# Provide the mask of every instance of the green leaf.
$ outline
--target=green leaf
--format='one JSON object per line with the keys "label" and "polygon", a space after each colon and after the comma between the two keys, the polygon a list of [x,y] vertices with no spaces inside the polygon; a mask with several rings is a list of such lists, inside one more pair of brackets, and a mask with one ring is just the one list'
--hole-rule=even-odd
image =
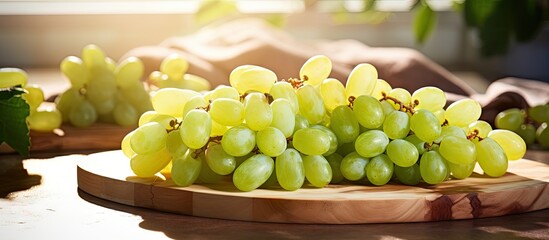
{"label": "green leaf", "polygon": [[[465,0],[463,8],[463,12],[465,20],[468,26],[473,27],[481,27],[489,16],[494,12],[498,5],[502,0]],[[503,1],[509,1],[505,0]]]}
{"label": "green leaf", "polygon": [[521,1],[515,1],[514,11],[516,15],[514,28],[515,34],[515,38],[519,41],[524,42],[530,40],[534,38],[541,28],[543,24],[543,10],[540,1],[532,0],[525,0]]}
{"label": "green leaf", "polygon": [[234,0],[202,0],[199,8],[195,16],[195,20],[200,24],[206,24],[222,18],[237,14],[238,13],[238,9]]}
{"label": "green leaf", "polygon": [[26,121],[26,119],[30,113],[29,105],[27,103],[20,95],[25,91],[20,88],[12,88],[8,89],[0,89],[0,113],[0,143],[5,142],[21,155],[28,156],[29,154],[30,141],[29,136],[29,130]]}
{"label": "green leaf", "polygon": [[509,45],[512,32],[511,29],[513,25],[513,20],[512,16],[515,10],[513,8],[512,1],[501,1],[496,6],[493,12],[487,16],[484,22],[479,29],[479,35],[481,42],[481,54],[488,57],[503,54],[506,52]]}
{"label": "green leaf", "polygon": [[415,16],[414,21],[414,31],[415,37],[417,42],[421,44],[425,42],[432,32],[436,24],[436,14],[429,6],[429,5],[424,2],[418,6],[419,8]]}

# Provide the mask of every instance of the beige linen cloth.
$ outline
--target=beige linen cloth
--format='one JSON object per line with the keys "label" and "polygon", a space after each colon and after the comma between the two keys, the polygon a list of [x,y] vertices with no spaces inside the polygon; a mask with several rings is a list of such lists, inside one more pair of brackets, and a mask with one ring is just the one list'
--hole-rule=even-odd
{"label": "beige linen cloth", "polygon": [[478,100],[484,107],[484,113],[482,118],[491,122],[496,113],[509,107],[524,107],[547,102],[549,98],[549,84],[533,81],[519,81],[508,79],[491,85],[486,94],[480,94],[454,75],[417,51],[406,48],[385,48],[369,47],[356,40],[314,41],[314,42],[297,39],[282,30],[273,27],[259,19],[240,19],[204,28],[188,36],[168,38],[157,46],[144,46],[130,50],[124,57],[137,56],[145,62],[146,74],[158,69],[163,58],[173,53],[179,53],[189,61],[190,66],[188,72],[208,79],[213,85],[228,84],[228,76],[233,69],[241,65],[250,64],[262,66],[273,70],[280,80],[298,76],[301,66],[309,57],[319,54],[324,54],[332,60],[333,68],[330,76],[344,82],[353,68],[360,63],[370,63],[376,67],[380,78],[390,83],[392,87],[403,87],[411,92],[423,86],[436,86],[448,93],[450,101],[467,96]]}

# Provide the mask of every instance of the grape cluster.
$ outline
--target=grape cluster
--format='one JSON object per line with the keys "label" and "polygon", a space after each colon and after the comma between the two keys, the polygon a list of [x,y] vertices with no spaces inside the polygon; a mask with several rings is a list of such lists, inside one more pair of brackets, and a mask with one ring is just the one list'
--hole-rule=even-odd
{"label": "grape cluster", "polygon": [[488,176],[499,177],[506,172],[509,160],[521,159],[525,151],[525,144],[517,134],[507,130],[493,130],[488,123],[478,120],[481,114],[481,105],[472,99],[464,99],[453,103],[445,109],[446,97],[443,91],[434,87],[425,87],[411,93],[401,88],[392,88],[386,81],[379,79],[376,68],[369,64],[359,64],[351,72],[344,86],[341,81],[329,77],[332,67],[330,59],[319,54],[304,62],[297,79],[278,80],[274,71],[258,66],[246,65],[235,68],[229,76],[230,86],[220,86],[202,94],[192,90],[164,88],[153,93],[151,98],[154,110],[144,113],[139,120],[139,127],[125,136],[121,144],[122,151],[130,160],[131,169],[139,177],[150,177],[160,172],[180,186],[187,186],[196,182],[211,183],[232,176],[232,182],[240,191],[250,191],[259,187],[279,186],[287,190],[300,189],[306,181],[316,187],[346,181],[362,184],[383,185],[394,179],[408,185],[415,185],[422,181],[431,184],[438,184],[450,178],[463,179],[471,174],[477,162]]}
{"label": "grape cluster", "polygon": [[495,117],[495,125],[497,128],[506,129],[514,132],[521,136],[527,145],[531,146],[537,143],[543,148],[549,148],[549,104],[544,104],[531,107],[525,110],[514,108],[508,109],[501,112]]}
{"label": "grape cluster", "polygon": [[104,122],[115,123],[122,126],[128,126],[135,125],[140,115],[145,112],[152,109],[149,93],[141,81],[144,70],[144,66],[141,60],[134,57],[130,57],[117,64],[95,45],[91,44],[84,47],[82,51],[82,58],[71,56],[65,58],[60,65],[60,70],[70,81],[71,87],[56,98],[57,107],[62,114],[64,120],[78,127],[85,127],[94,123],[98,120]]}
{"label": "grape cluster", "polygon": [[188,89],[193,90],[198,92],[210,90],[210,83],[205,79],[199,76],[193,74],[187,73],[188,68],[189,64],[186,59],[178,54],[171,54],[164,59],[161,63],[159,71],[153,71],[149,76],[148,81],[153,85],[159,88],[173,88]]}

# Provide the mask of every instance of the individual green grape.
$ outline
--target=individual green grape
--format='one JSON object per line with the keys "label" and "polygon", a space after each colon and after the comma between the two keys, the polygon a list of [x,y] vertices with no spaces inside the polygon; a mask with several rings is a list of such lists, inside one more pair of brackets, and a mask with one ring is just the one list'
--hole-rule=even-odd
{"label": "individual green grape", "polygon": [[136,125],[137,122],[139,117],[136,109],[130,104],[125,101],[118,101],[118,102],[112,113],[113,116],[116,123],[117,124],[121,126],[131,126]]}
{"label": "individual green grape", "polygon": [[126,88],[136,83],[140,83],[142,77],[144,73],[144,64],[139,58],[135,57],[129,57],[121,62],[116,68],[114,72],[116,79],[116,84],[121,88]]}
{"label": "individual green grape", "polygon": [[216,99],[223,98],[227,98],[236,100],[240,100],[240,95],[236,88],[224,85],[220,85],[210,92],[212,93],[206,97],[205,95],[205,99],[207,102],[211,100],[212,101]]}
{"label": "individual green grape", "polygon": [[526,145],[528,146],[534,144],[534,143],[536,139],[536,128],[531,124],[522,124],[519,129],[515,130],[515,134],[516,133],[524,140]]}
{"label": "individual green grape", "polygon": [[377,82],[378,76],[377,70],[372,64],[363,63],[356,66],[351,72],[347,80],[346,85],[346,94],[347,100],[351,96],[357,97],[363,95],[371,95],[374,89]]}
{"label": "individual green grape", "polygon": [[69,114],[69,120],[71,124],[77,127],[86,127],[96,122],[97,118],[97,114],[93,106],[90,102],[86,100],[82,100],[72,107]]}
{"label": "individual green grape", "polygon": [[[400,103],[407,105],[411,103],[411,94],[406,89],[402,88],[394,88],[388,93],[388,97],[389,96],[399,101],[400,101]],[[400,108],[400,105],[391,100],[389,100],[389,104],[390,102],[396,109]]]}
{"label": "individual green grape", "polygon": [[366,167],[366,175],[369,182],[375,185],[379,186],[384,185],[389,182],[392,176],[394,171],[394,167],[393,163],[386,154],[380,154],[380,155],[373,157],[368,163]]}
{"label": "individual green grape", "polygon": [[408,134],[410,130],[410,118],[408,114],[404,112],[398,111],[393,111],[387,115],[383,124],[383,132],[391,139],[400,139],[405,138]]}
{"label": "individual green grape", "polygon": [[317,55],[308,59],[302,66],[299,73],[300,79],[314,86],[319,85],[326,79],[328,78],[332,69],[332,64],[331,60],[327,57],[323,55]]}
{"label": "individual green grape", "polygon": [[272,110],[272,121],[270,126],[275,127],[282,131],[285,137],[289,137],[293,135],[295,124],[295,115],[292,109],[291,104],[288,100],[283,98],[275,99],[270,105]]}
{"label": "individual green grape", "polygon": [[27,83],[28,79],[28,75],[27,74],[24,70],[17,68],[0,68],[0,88],[7,88],[20,85],[20,86],[25,87]]}
{"label": "individual green grape", "polygon": [[416,148],[419,154],[420,155],[424,153],[425,151],[425,142],[420,139],[415,135],[410,135],[406,137],[405,140],[413,144]]}
{"label": "individual green grape", "polygon": [[[522,138],[517,134],[509,130],[497,129],[492,131],[488,133],[488,138],[491,138],[497,142],[503,149],[508,160],[517,160],[522,158],[526,152],[526,144]],[[537,140],[542,143],[539,139]]]}
{"label": "individual green grape", "polygon": [[494,122],[496,127],[497,128],[501,129],[505,129],[513,131],[518,129],[524,122],[524,118],[523,114],[520,109],[516,108],[512,108],[503,111],[497,114]]}
{"label": "individual green grape", "polygon": [[448,170],[449,170],[453,178],[458,179],[464,179],[470,176],[472,173],[477,162],[475,161],[469,164],[455,164],[451,162],[447,161]]}
{"label": "individual green grape", "polygon": [[385,152],[386,148],[389,143],[389,139],[386,134],[382,131],[378,130],[368,130],[358,136],[355,142],[355,146],[356,152],[360,155],[364,157],[369,158],[373,157]]}
{"label": "individual green grape", "polygon": [[235,169],[233,176],[233,183],[239,190],[244,191],[251,191],[257,188],[263,184],[271,175],[274,170],[274,162],[272,158],[268,156],[261,154],[257,154],[247,159]]}
{"label": "individual green grape", "polygon": [[405,140],[401,139],[396,139],[387,144],[386,152],[390,160],[395,164],[402,167],[409,167],[415,164],[419,158],[419,153],[416,147],[411,143]]}
{"label": "individual green grape", "polygon": [[31,112],[27,118],[27,122],[31,130],[39,131],[44,132],[50,132],[60,127],[62,123],[62,119],[61,112],[55,108],[47,108],[43,110],[39,110],[35,112]]}
{"label": "individual green grape", "polygon": [[412,130],[417,137],[426,142],[430,143],[440,137],[441,133],[441,127],[436,116],[429,111],[424,109],[419,109],[414,113],[410,119],[410,130]]}
{"label": "individual green grape", "polygon": [[205,99],[200,95],[196,95],[198,96],[191,97],[185,104],[183,110],[182,117],[184,118],[188,112],[194,109],[201,108],[205,109],[209,104],[209,103],[205,101]]}
{"label": "individual green grape", "polygon": [[303,161],[301,156],[297,150],[291,148],[287,148],[283,153],[276,157],[275,165],[276,175],[278,182],[282,188],[286,190],[293,191],[299,189],[303,185],[305,178],[305,171]]}
{"label": "individual green grape", "polygon": [[440,88],[434,87],[429,86],[427,87],[423,87],[418,89],[412,94],[411,99],[411,103],[416,101],[419,103],[415,107],[415,109],[425,109],[433,112],[444,108],[447,99],[445,94]]}
{"label": "individual green grape", "polygon": [[[544,147],[549,147],[549,128],[547,123],[542,123],[538,128],[536,132],[536,138],[539,143]],[[518,157],[520,154],[516,153],[518,154],[512,154],[514,158]],[[506,147],[513,147],[505,144],[504,151]],[[514,139],[511,141],[519,141],[513,138]],[[517,148],[518,150],[518,147],[514,147]],[[509,158],[512,160],[514,159]],[[510,156],[508,155],[507,155],[508,157]],[[522,157],[523,156],[519,157],[522,158]]]}
{"label": "individual green grape", "polygon": [[366,167],[370,159],[361,156],[356,152],[351,152],[344,157],[341,161],[340,168],[341,173],[345,179],[352,181],[356,181],[361,179],[366,176]]}
{"label": "individual green grape", "polygon": [[31,111],[36,110],[41,104],[44,100],[44,94],[42,90],[38,85],[33,84],[29,84],[24,87],[26,91],[26,93],[22,94],[22,98],[25,99],[28,104]]}
{"label": "individual green grape", "polygon": [[443,109],[439,109],[432,112],[435,116],[436,116],[438,120],[440,125],[443,125],[446,120],[445,117],[445,110]]}
{"label": "individual green grape", "polygon": [[439,149],[440,155],[449,161],[455,164],[470,164],[476,160],[476,152],[474,143],[466,139],[461,138],[454,136],[446,136],[441,140]]}
{"label": "individual green grape", "polygon": [[117,63],[111,58],[106,56],[105,59],[105,65],[108,70],[112,72],[115,72],[117,65]]}
{"label": "individual green grape", "polygon": [[161,124],[165,129],[170,129],[171,127],[171,122],[176,120],[177,119],[172,116],[164,114],[161,114],[155,111],[147,111],[141,115],[138,121],[138,126],[141,126],[147,123],[152,122],[157,122]]}
{"label": "individual green grape", "polygon": [[475,142],[477,156],[477,160],[479,164],[484,171],[484,173],[492,177],[498,177],[502,176],[506,173],[508,166],[508,160],[506,156],[504,151],[498,143],[489,137],[488,137],[476,143]]}
{"label": "individual green grape", "polygon": [[294,130],[293,132],[297,131],[297,130],[309,127],[310,125],[307,119],[301,115],[300,114],[296,114],[295,117],[295,123]]}
{"label": "individual green grape", "polygon": [[74,88],[70,88],[64,92],[55,99],[56,106],[58,110],[62,113],[62,116],[63,122],[69,121],[69,117],[73,107],[79,105],[84,99],[84,97],[80,94],[79,90]]}
{"label": "individual green grape", "polygon": [[395,175],[400,182],[406,185],[410,185],[411,186],[416,185],[420,182],[421,178],[421,176],[420,169],[418,164],[415,164],[409,167],[401,167],[397,165],[394,166],[394,171]]}
{"label": "individual green grape", "polygon": [[229,129],[225,132],[221,141],[222,146],[224,151],[230,155],[237,157],[246,155],[251,152],[256,145],[256,133],[244,125],[239,125],[241,126],[236,126]]}
{"label": "individual green grape", "polygon": [[210,137],[221,136],[223,136],[225,133],[230,127],[223,125],[220,124],[212,120],[212,128],[211,132]]}
{"label": "individual green grape", "polygon": [[272,127],[268,127],[261,130],[256,133],[256,142],[257,146],[262,153],[266,155],[271,157],[275,157],[281,154],[286,150],[287,146],[286,139],[284,135],[279,129]]}
{"label": "individual green grape", "polygon": [[165,148],[162,148],[157,151],[152,152],[145,154],[134,154],[131,158],[130,162],[130,166],[135,175],[139,177],[151,177],[160,171],[172,160],[171,156]]}
{"label": "individual green grape", "polygon": [[134,154],[135,156],[135,153],[131,147],[130,142],[130,140],[134,132],[135,131],[132,131],[125,135],[121,142],[121,149],[123,153],[126,157],[131,159]]}
{"label": "individual green grape", "polygon": [[376,99],[367,95],[363,95],[356,98],[353,103],[353,111],[359,123],[364,127],[370,129],[375,129],[381,127],[385,119],[385,115],[382,104]]}
{"label": "individual green grape", "polygon": [[[115,96],[112,97],[107,99],[103,101],[93,101],[95,102],[90,101],[94,107],[98,115],[112,115],[113,111],[117,104],[117,97]],[[112,118],[113,121],[111,122],[114,122],[114,118]]]}
{"label": "individual green grape", "polygon": [[170,79],[177,80],[182,79],[183,75],[187,70],[189,66],[189,64],[185,58],[184,58],[178,54],[175,53],[168,56],[161,62],[160,67],[160,71],[168,75]]}
{"label": "individual green grape", "polygon": [[107,67],[106,56],[104,52],[96,45],[92,44],[89,44],[84,47],[81,54],[83,62],[88,69],[101,68],[105,68],[103,69],[108,70]]}
{"label": "individual green grape", "polygon": [[183,79],[180,82],[179,88],[193,90],[199,92],[210,90],[211,86],[210,82],[206,79],[196,75],[188,73],[187,73],[183,75]]}
{"label": "individual green grape", "polygon": [[299,111],[299,105],[296,93],[292,85],[288,82],[280,81],[281,82],[276,82],[271,89],[269,93],[274,99],[277,99],[282,98],[287,99],[290,103],[292,107],[294,114],[297,114]]}
{"label": "individual green grape", "polygon": [[392,112],[396,111],[395,106],[393,106],[389,101],[385,100],[384,100],[379,103],[381,104],[383,109],[384,115],[386,117]]}
{"label": "individual green grape", "polygon": [[372,92],[372,97],[373,97],[377,100],[381,99],[383,98],[383,94],[388,94],[392,89],[392,88],[389,83],[382,79],[377,79],[374,89]]}
{"label": "individual green grape", "polygon": [[447,179],[448,173],[448,168],[445,163],[443,157],[436,151],[428,151],[421,156],[420,163],[420,173],[422,178],[426,183],[431,184],[437,184],[441,183]]}
{"label": "individual green grape", "polygon": [[293,145],[295,149],[304,154],[309,155],[321,155],[327,152],[330,148],[330,137],[322,130],[311,128],[305,128],[299,130],[294,133],[293,138]]}
{"label": "individual green grape", "polygon": [[208,147],[205,153],[205,157],[207,164],[212,171],[220,175],[227,175],[233,172],[236,168],[236,161],[235,157],[228,154],[224,151],[222,145],[217,143],[211,143]]}
{"label": "individual green grape", "polygon": [[439,143],[447,136],[452,136],[457,137],[462,139],[466,139],[467,137],[464,130],[462,128],[455,126],[450,126],[446,125],[448,126],[443,126],[441,129],[441,134],[437,140],[434,141]]}
{"label": "individual green grape", "polygon": [[338,140],[343,143],[351,142],[356,139],[359,134],[359,124],[355,114],[348,106],[344,105],[340,105],[333,110],[331,117],[330,127],[337,137]]}
{"label": "individual green grape", "polygon": [[320,86],[320,94],[323,100],[327,112],[331,112],[338,106],[347,104],[347,100],[345,94],[345,88],[342,83],[338,80],[333,78],[330,78],[323,80]]}
{"label": "individual green grape", "polygon": [[200,158],[202,159],[202,166],[200,170],[199,176],[195,182],[198,183],[204,183],[208,184],[215,183],[219,182],[223,180],[223,175],[220,175],[215,172],[210,168],[205,159],[204,154],[201,154]]}
{"label": "individual green grape", "polygon": [[305,172],[305,176],[307,180],[311,184],[316,187],[321,188],[329,184],[332,178],[332,170],[330,165],[324,157],[320,155],[310,155],[308,156],[303,156],[303,163]]}
{"label": "individual green grape", "polygon": [[325,157],[328,162],[329,163],[332,170],[332,179],[329,183],[339,183],[343,181],[344,177],[340,169],[341,163],[343,158],[340,154],[336,153],[333,153],[333,154],[326,156]]}
{"label": "individual green grape", "polygon": [[244,106],[244,118],[248,127],[255,131],[259,131],[269,126],[272,122],[273,114],[271,107],[268,102],[264,94],[258,93],[250,93],[245,97]]}
{"label": "individual green grape", "polygon": [[268,93],[278,78],[274,72],[270,70],[263,67],[251,65],[243,65],[234,69],[230,74],[229,79],[230,85],[236,89],[241,95],[249,91],[256,91],[264,93]]}
{"label": "individual green grape", "polygon": [[[144,87],[144,85],[140,82],[135,82],[134,84],[130,84],[126,89],[120,89],[119,93],[122,95],[125,100],[134,106],[138,112],[140,114],[153,109],[151,98],[148,91]],[[164,99],[165,101],[169,99]]]}
{"label": "individual green grape", "polygon": [[183,155],[173,159],[172,164],[171,173],[172,179],[176,185],[183,187],[189,186],[193,184],[197,179],[201,171],[203,161],[200,155],[196,156],[193,149],[188,149],[188,151]]}
{"label": "individual green grape", "polygon": [[170,131],[167,136],[166,141],[166,148],[173,158],[176,158],[182,156],[186,153],[189,148],[184,144],[182,139],[180,135],[180,131],[181,130],[177,129],[176,130]]}
{"label": "individual green grape", "polygon": [[486,138],[489,132],[493,130],[492,129],[491,125],[487,122],[482,120],[479,120],[469,124],[469,134],[470,134],[476,130],[478,136],[482,138]]}
{"label": "individual green grape", "polygon": [[296,94],[298,99],[300,114],[308,120],[310,124],[319,124],[323,119],[326,113],[326,110],[321,96],[312,85],[305,85],[297,90]]}
{"label": "individual green grape", "polygon": [[326,127],[321,125],[314,125],[309,127],[312,127],[310,128],[322,130],[328,136],[330,140],[330,147],[328,151],[323,154],[323,156],[334,154],[338,147],[338,139],[336,135],[335,135],[333,131]]}
{"label": "individual green grape", "polygon": [[153,107],[155,111],[159,113],[181,118],[182,110],[189,99],[195,96],[201,95],[200,93],[190,90],[184,89],[168,88],[164,88],[158,90],[152,94],[150,99]]}
{"label": "individual green grape", "polygon": [[183,120],[180,127],[180,135],[185,145],[192,149],[197,149],[201,148],[207,144],[210,137],[212,126],[212,120],[209,115],[205,110],[199,109],[196,109],[189,111]]}
{"label": "individual green grape", "polygon": [[472,99],[462,99],[453,103],[446,109],[445,114],[445,119],[448,121],[449,125],[458,126],[460,127],[467,126],[473,122],[478,120],[481,114],[481,107],[479,103]]}
{"label": "individual green grape", "polygon": [[156,122],[150,122],[139,127],[135,130],[130,141],[131,148],[138,154],[147,154],[158,151],[166,146],[167,134],[166,130],[163,126]]}
{"label": "individual green grape", "polygon": [[210,104],[209,114],[213,120],[220,124],[228,126],[234,126],[238,125],[242,123],[244,119],[244,108],[243,104],[239,101],[231,99],[223,98],[213,100]]}
{"label": "individual green grape", "polygon": [[544,105],[539,105],[532,107],[527,110],[528,116],[533,120],[539,123],[548,122],[549,122],[549,104],[542,104]]}

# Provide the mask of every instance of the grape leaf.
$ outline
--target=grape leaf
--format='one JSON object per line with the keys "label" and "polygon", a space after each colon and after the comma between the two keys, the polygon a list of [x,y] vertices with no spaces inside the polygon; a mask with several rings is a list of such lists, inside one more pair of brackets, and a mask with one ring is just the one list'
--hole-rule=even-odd
{"label": "grape leaf", "polygon": [[416,13],[414,21],[414,30],[416,41],[420,43],[420,44],[424,43],[431,33],[435,26],[436,22],[436,13],[430,8],[428,4],[422,2],[419,6],[418,12]]}
{"label": "grape leaf", "polygon": [[22,88],[16,87],[6,89],[0,89],[0,144],[5,142],[21,155],[28,156],[29,154],[30,141],[29,136],[29,130],[26,123],[26,119],[30,113],[30,109],[28,104],[20,95],[25,92]]}

